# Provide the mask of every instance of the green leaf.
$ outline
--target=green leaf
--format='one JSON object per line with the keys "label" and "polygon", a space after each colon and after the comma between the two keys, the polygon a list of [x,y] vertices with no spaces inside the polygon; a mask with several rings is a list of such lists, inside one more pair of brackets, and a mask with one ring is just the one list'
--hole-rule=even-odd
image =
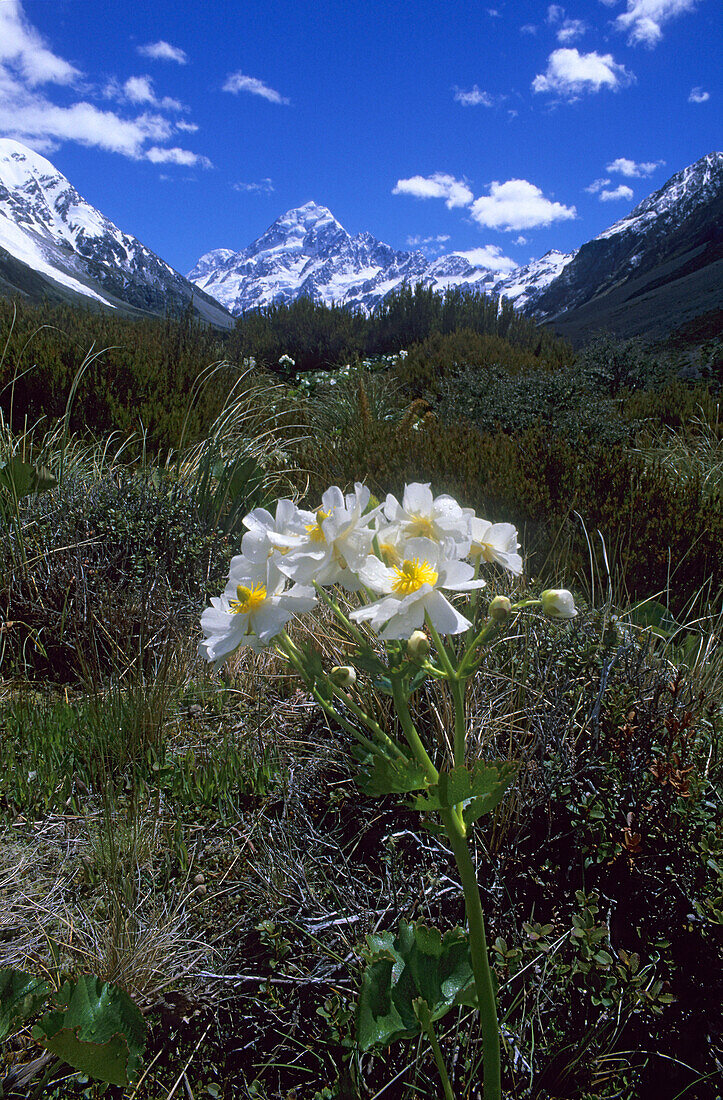
{"label": "green leaf", "polygon": [[378,796],[390,793],[406,793],[411,791],[427,789],[428,780],[421,766],[414,760],[401,760],[371,753],[364,754],[363,750],[357,755],[362,762],[362,767],[357,777],[358,786],[367,795]]}
{"label": "green leaf", "polygon": [[389,932],[367,936],[368,946],[364,953],[367,963],[363,976],[357,1013],[357,1038],[362,1051],[376,1045],[385,1045],[399,1038],[412,1037],[420,1033],[420,1001],[426,1005],[427,1019],[434,1022],[455,1005],[476,1003],[467,936],[461,928],[455,928],[442,935],[438,930],[418,922],[409,924],[402,919],[396,934]]}
{"label": "green leaf", "polygon": [[493,765],[479,762],[468,768],[460,765],[447,772],[441,772],[438,783],[430,788],[426,795],[418,797],[413,801],[413,808],[428,812],[464,803],[463,816],[466,824],[470,824],[485,813],[489,813],[497,806],[517,771],[517,765],[503,761]]}
{"label": "green leaf", "polygon": [[124,991],[91,975],[83,975],[75,985],[64,988],[65,1010],[53,1011],[44,1016],[33,1030],[33,1035],[49,1050],[73,1068],[99,1081],[124,1085],[137,1078],[145,1045],[146,1024],[138,1008]]}
{"label": "green leaf", "polygon": [[9,1034],[15,1021],[21,1021],[34,1013],[50,995],[51,987],[49,983],[13,968],[2,968],[0,972],[0,1042],[4,1041]]}
{"label": "green leaf", "polygon": [[14,457],[0,464],[0,486],[9,491],[14,497],[19,498],[33,493],[37,494],[55,487],[58,483],[47,467],[41,466],[37,467],[18,458]]}

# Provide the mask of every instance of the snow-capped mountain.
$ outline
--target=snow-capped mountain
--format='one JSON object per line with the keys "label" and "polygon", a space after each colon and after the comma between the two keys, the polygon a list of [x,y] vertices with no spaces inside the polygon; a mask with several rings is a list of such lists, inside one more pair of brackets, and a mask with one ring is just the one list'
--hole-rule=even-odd
{"label": "snow-capped mountain", "polygon": [[511,298],[519,309],[564,331],[569,321],[574,331],[578,309],[586,309],[584,325],[616,328],[624,334],[673,325],[676,320],[720,306],[723,282],[712,265],[720,256],[723,153],[711,153],[679,173],[594,240],[567,254],[552,250],[539,259],[505,274],[474,263],[463,251],[429,259],[421,252],[397,251],[365,232],[351,237],[326,207],[310,202],[283,215],[257,240],[237,253],[224,247],[205,254],[187,276],[237,315],[249,309],[307,296],[327,304],[336,303],[369,309],[402,283],[425,285],[439,291],[460,287]]}
{"label": "snow-capped mountain", "polygon": [[572,257],[550,252],[540,260],[505,277],[489,268],[472,263],[464,253],[453,253],[430,260],[420,251],[409,252],[396,250],[366,232],[351,236],[326,207],[310,202],[283,215],[257,240],[237,253],[223,247],[203,255],[186,277],[214,297],[236,316],[252,308],[291,301],[302,295],[321,302],[356,306],[368,310],[402,283],[423,284],[441,292],[451,287],[470,287],[481,293],[504,293],[525,303],[530,294],[544,287]]}
{"label": "snow-capped mountain", "polygon": [[12,139],[0,139],[0,284],[12,290],[48,297],[100,303],[107,307],[158,313],[183,310],[191,300],[196,312],[206,320],[229,328],[232,322],[223,309],[132,236],[125,233],[81,197],[75,188],[48,160]]}
{"label": "snow-capped mountain", "polygon": [[574,335],[575,328],[586,329],[593,324],[616,331],[644,331],[646,318],[652,318],[652,327],[662,330],[697,316],[723,306],[723,153],[714,151],[676,174],[661,188],[650,195],[626,215],[594,239],[582,245],[556,279],[534,297],[531,313]]}

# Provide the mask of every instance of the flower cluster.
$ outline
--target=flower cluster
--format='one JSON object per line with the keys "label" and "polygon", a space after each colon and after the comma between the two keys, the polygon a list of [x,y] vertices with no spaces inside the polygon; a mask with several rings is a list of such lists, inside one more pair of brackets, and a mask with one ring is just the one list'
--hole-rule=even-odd
{"label": "flower cluster", "polygon": [[[434,496],[429,484],[414,483],[406,486],[401,501],[389,493],[383,504],[372,504],[368,488],[359,482],[347,495],[334,485],[326,491],[316,512],[299,509],[291,500],[278,500],[275,515],[259,507],[246,516],[240,554],[232,559],[226,589],[203,613],[201,624],[205,635],[198,652],[217,664],[243,644],[257,650],[268,646],[291,618],[316,606],[318,589],[335,584],[360,595],[363,603],[348,616],[352,622],[365,622],[385,640],[406,639],[425,624],[442,635],[460,634],[473,624],[450,602],[445,593],[475,592],[487,583],[479,575],[481,563],[497,563],[516,575],[523,572],[516,529],[509,523],[488,523],[447,495]],[[552,617],[570,618],[576,613],[570,593],[543,593],[543,610]]]}

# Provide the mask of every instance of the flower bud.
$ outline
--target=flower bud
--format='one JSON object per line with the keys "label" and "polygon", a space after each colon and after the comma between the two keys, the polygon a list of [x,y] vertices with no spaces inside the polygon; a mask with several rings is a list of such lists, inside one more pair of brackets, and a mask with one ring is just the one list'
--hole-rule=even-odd
{"label": "flower bud", "polygon": [[573,619],[577,614],[572,593],[564,589],[549,589],[541,593],[542,610],[549,617],[555,619]]}
{"label": "flower bud", "polygon": [[512,606],[510,599],[505,596],[499,595],[491,599],[488,610],[489,616],[495,621],[501,623],[505,621],[511,616]]}
{"label": "flower bud", "polygon": [[335,686],[346,689],[351,688],[356,684],[357,676],[355,669],[350,666],[334,666],[329,673],[329,679]]}
{"label": "flower bud", "polygon": [[410,660],[416,663],[422,663],[429,655],[431,649],[429,640],[426,635],[421,629],[414,630],[407,642],[407,654]]}

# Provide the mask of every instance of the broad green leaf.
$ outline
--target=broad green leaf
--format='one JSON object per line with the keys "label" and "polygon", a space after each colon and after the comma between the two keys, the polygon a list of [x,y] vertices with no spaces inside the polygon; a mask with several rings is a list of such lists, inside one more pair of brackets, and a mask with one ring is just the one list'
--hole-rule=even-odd
{"label": "broad green leaf", "polygon": [[357,1038],[362,1051],[374,1045],[385,1045],[399,1038],[416,1036],[420,1031],[420,1001],[424,1002],[430,1022],[439,1019],[454,1005],[476,1003],[467,936],[461,928],[452,929],[444,934],[419,922],[410,924],[402,919],[396,934],[389,932],[367,936],[368,946],[364,953],[367,963],[363,976],[357,1015]]}
{"label": "broad green leaf", "polygon": [[33,1035],[49,1050],[73,1068],[97,1080],[114,1084],[127,1084],[138,1076],[146,1035],[146,1024],[138,1008],[124,991],[93,976],[85,975],[72,987],[65,989],[66,1009],[47,1013],[33,1029]]}
{"label": "broad green leaf", "polygon": [[41,466],[36,467],[16,457],[11,457],[8,461],[0,463],[0,486],[4,488],[18,498],[34,493],[40,493],[57,486],[57,481],[47,467]]}
{"label": "broad green leaf", "polygon": [[412,805],[417,810],[432,811],[464,803],[463,818],[467,824],[496,808],[517,771],[516,764],[505,762],[494,764],[478,762],[470,768],[459,766],[447,772],[440,772],[439,783],[430,787],[426,795],[417,797]]}
{"label": "broad green leaf", "polygon": [[390,793],[403,793],[427,789],[428,781],[421,766],[412,760],[403,761],[369,753],[364,755],[362,768],[357,778],[358,785],[364,793],[373,796],[378,796]]}
{"label": "broad green leaf", "polygon": [[52,991],[49,983],[13,968],[0,969],[0,1042],[4,1041],[9,1034],[15,1021],[19,1022],[31,1015],[46,1001]]}

